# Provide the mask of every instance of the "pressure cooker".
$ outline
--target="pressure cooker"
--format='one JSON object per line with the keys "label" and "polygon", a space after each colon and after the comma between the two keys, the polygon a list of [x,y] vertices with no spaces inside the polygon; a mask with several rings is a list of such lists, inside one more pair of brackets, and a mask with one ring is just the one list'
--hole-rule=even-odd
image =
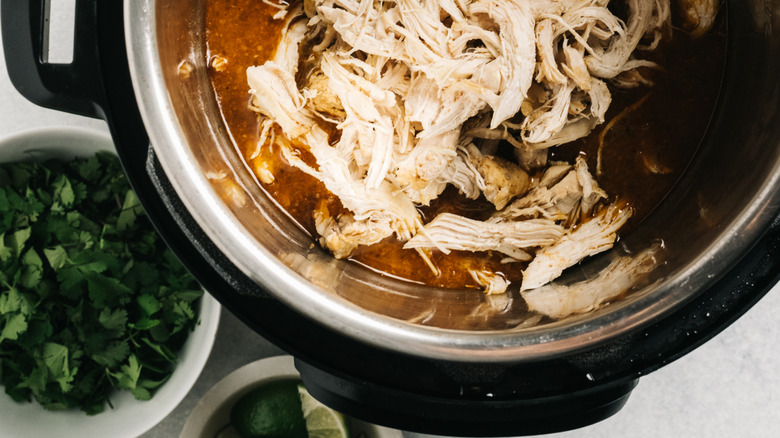
{"label": "pressure cooker", "polygon": [[[528,435],[567,430],[591,424],[619,412],[641,377],[679,358],[715,336],[759,300],[780,278],[780,1],[732,1],[723,6],[728,28],[727,58],[717,107],[696,155],[669,195],[624,241],[635,249],[663,242],[664,253],[657,269],[635,282],[626,298],[592,312],[530,327],[468,326],[461,323],[489,298],[473,291],[446,291],[390,278],[325,253],[260,190],[234,147],[205,74],[209,62],[204,42],[204,0],[77,0],[73,62],[68,64],[45,63],[48,0],[1,0],[2,37],[10,78],[21,94],[40,106],[106,120],[128,177],[159,233],[207,290],[247,325],[293,355],[307,389],[322,402],[356,418],[400,429],[437,434],[473,436]],[[609,252],[579,266],[570,281],[599,277],[611,256]],[[435,326],[412,321],[407,315],[426,311],[442,315]],[[217,182],[205,176],[212,171],[230,176]]]}

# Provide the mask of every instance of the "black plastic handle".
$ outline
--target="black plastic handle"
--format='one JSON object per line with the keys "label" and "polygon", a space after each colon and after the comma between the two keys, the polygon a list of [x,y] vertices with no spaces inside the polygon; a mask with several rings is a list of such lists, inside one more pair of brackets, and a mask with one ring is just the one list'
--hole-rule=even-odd
{"label": "black plastic handle", "polygon": [[105,99],[97,45],[97,0],[76,0],[73,58],[71,64],[57,64],[44,62],[47,54],[49,7],[50,0],[1,0],[0,18],[4,53],[9,76],[14,87],[28,100],[43,107],[95,118],[104,118],[103,103]]}

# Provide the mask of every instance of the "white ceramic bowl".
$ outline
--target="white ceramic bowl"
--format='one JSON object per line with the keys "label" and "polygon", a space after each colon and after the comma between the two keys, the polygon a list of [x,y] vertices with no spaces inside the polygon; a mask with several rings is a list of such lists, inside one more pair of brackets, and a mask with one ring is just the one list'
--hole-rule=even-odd
{"label": "white ceramic bowl", "polygon": [[[214,438],[218,432],[231,422],[229,418],[231,408],[240,397],[262,384],[276,380],[291,378],[299,378],[299,374],[295,367],[292,356],[276,356],[259,360],[243,366],[222,379],[208,391],[193,409],[180,434],[180,438]],[[347,418],[351,437],[372,438],[402,438],[402,431],[396,430],[367,423],[351,418]]]}
{"label": "white ceramic bowl", "polygon": [[[212,349],[220,317],[220,304],[207,293],[202,297],[199,317],[201,322],[190,335],[179,354],[178,365],[170,378],[149,401],[138,401],[127,391],[119,392],[110,398],[114,408],[107,407],[104,412],[90,417],[80,410],[48,411],[35,402],[18,404],[0,390],[0,438],[21,438],[55,436],[59,438],[126,437],[137,437],[151,428],[166,417],[184,398],[199,376]],[[113,143],[108,133],[84,128],[63,127],[31,130],[0,140],[0,162],[54,158],[59,159],[88,156],[100,150],[114,151]]]}

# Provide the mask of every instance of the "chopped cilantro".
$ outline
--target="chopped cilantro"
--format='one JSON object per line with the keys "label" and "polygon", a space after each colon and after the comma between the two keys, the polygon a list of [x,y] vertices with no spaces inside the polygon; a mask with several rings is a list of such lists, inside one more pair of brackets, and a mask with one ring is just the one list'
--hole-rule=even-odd
{"label": "chopped cilantro", "polygon": [[18,401],[36,400],[49,410],[78,408],[90,414],[102,412],[114,391],[127,389],[139,400],[148,400],[168,378],[176,364],[176,354],[197,322],[195,309],[202,292],[195,281],[161,240],[146,217],[137,196],[130,188],[117,157],[111,154],[99,153],[89,158],[39,163],[0,164],[0,382],[9,396]]}

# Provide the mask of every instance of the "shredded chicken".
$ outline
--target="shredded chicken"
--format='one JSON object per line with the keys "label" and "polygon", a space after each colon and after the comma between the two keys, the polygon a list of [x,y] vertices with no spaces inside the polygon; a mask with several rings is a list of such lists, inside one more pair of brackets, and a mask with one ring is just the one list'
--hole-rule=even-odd
{"label": "shredded chicken", "polygon": [[483,155],[473,144],[469,150],[469,159],[481,176],[484,184],[482,191],[486,199],[495,205],[496,210],[501,210],[514,198],[525,193],[530,185],[530,178],[526,171],[516,164],[496,156]]}
{"label": "shredded chicken", "polygon": [[488,221],[493,222],[507,222],[532,217],[540,217],[561,222],[569,228],[575,225],[580,220],[589,216],[594,205],[606,198],[607,194],[600,188],[588,170],[587,164],[583,157],[579,157],[573,166],[562,164],[553,165],[547,169],[540,179],[538,185],[525,196],[516,200],[501,211],[495,213]]}
{"label": "shredded chicken", "polygon": [[488,270],[471,270],[470,273],[475,282],[484,288],[484,293],[488,295],[497,295],[505,293],[510,283],[502,274],[493,272]]}
{"label": "shredded chicken", "polygon": [[658,263],[656,257],[661,249],[658,244],[634,255],[628,255],[615,258],[608,266],[601,270],[599,276],[568,285],[561,285],[552,283],[530,290],[520,292],[530,310],[555,319],[559,319],[573,314],[582,313],[593,310],[607,302],[627,292],[636,282],[640,278],[657,267]]}
{"label": "shredded chicken", "polygon": [[[584,258],[613,246],[618,230],[630,216],[630,209],[614,206],[589,172],[583,156],[573,164],[548,162],[547,149],[582,138],[604,120],[611,101],[610,84],[639,87],[648,83],[640,69],[658,67],[641,54],[654,49],[670,27],[670,0],[625,0],[624,18],[614,15],[607,0],[304,0],[301,4],[274,3],[287,26],[273,59],[247,70],[253,109],[261,115],[262,143],[279,134],[289,141],[276,141],[286,162],[320,181],[339,199],[346,212],[334,217],[323,205],[313,213],[321,244],[339,258],[347,257],[360,245],[372,245],[392,235],[423,256],[429,251],[498,251],[513,261],[531,261],[524,273],[523,290],[541,287]],[[495,214],[482,221],[444,212],[426,224],[417,209],[436,199],[450,185],[470,200],[482,196],[495,206]],[[503,293],[509,285],[504,276],[488,271],[471,271],[475,283],[490,293]],[[497,153],[499,141],[514,146],[514,154]],[[263,168],[262,181],[273,184],[272,168]],[[261,143],[252,158],[261,155]]]}
{"label": "shredded chicken", "polygon": [[556,242],[563,234],[564,229],[553,221],[545,219],[535,219],[509,222],[493,223],[475,220],[449,213],[442,213],[424,227],[424,231],[415,236],[405,244],[404,248],[434,248],[447,253],[451,250],[470,251],[497,251],[519,260],[530,260],[530,254],[525,249],[550,245]]}
{"label": "shredded chicken", "polygon": [[585,257],[596,254],[612,247],[617,237],[617,232],[631,216],[631,209],[610,205],[588,221],[579,225],[553,244],[544,248],[536,254],[534,258],[523,272],[523,279],[521,290],[533,289],[548,283],[562,274],[563,270],[574,265]]}

